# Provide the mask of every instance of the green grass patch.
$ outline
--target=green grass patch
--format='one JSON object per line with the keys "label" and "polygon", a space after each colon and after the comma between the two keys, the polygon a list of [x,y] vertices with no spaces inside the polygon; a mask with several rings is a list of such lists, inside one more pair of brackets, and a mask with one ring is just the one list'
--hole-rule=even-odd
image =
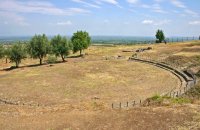
{"label": "green grass patch", "polygon": [[167,96],[162,96],[155,94],[157,95],[152,96],[150,99],[155,102],[162,103],[163,103],[164,100],[167,101],[171,102],[169,103],[172,104],[180,104],[191,103],[192,101],[188,98],[181,97],[175,98],[174,98]]}
{"label": "green grass patch", "polygon": [[162,101],[163,99],[163,97],[159,95],[155,94],[157,95],[154,95],[154,96],[149,99],[152,99],[154,101]]}
{"label": "green grass patch", "polygon": [[192,101],[188,98],[178,97],[180,98],[171,98],[171,102],[174,104],[180,104],[191,103]]}

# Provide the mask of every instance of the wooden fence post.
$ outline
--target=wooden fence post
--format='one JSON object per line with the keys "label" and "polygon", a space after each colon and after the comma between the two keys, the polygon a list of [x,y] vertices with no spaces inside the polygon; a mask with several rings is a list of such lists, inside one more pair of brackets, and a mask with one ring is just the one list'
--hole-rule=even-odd
{"label": "wooden fence post", "polygon": [[112,102],[112,110],[114,108],[114,104]]}
{"label": "wooden fence post", "polygon": [[128,101],[127,104],[127,108],[129,104],[129,103]]}
{"label": "wooden fence post", "polygon": [[121,103],[120,101],[119,107],[121,108]]}

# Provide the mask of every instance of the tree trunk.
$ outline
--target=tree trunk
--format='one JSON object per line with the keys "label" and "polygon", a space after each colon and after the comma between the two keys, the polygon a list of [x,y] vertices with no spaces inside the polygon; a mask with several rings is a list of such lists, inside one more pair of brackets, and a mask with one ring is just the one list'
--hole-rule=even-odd
{"label": "tree trunk", "polygon": [[61,55],[62,61],[65,62],[65,59],[63,55]]}
{"label": "tree trunk", "polygon": [[8,61],[7,60],[7,56],[6,59],[6,65]]}
{"label": "tree trunk", "polygon": [[19,66],[19,64],[16,60],[15,64],[16,62],[16,68],[20,67]]}
{"label": "tree trunk", "polygon": [[82,53],[82,50],[80,50],[80,57]]}
{"label": "tree trunk", "polygon": [[42,58],[40,58],[40,65],[42,65]]}

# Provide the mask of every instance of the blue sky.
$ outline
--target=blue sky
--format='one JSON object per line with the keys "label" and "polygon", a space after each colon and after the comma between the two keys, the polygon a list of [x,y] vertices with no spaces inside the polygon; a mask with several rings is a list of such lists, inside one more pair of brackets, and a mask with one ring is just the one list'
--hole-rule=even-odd
{"label": "blue sky", "polygon": [[54,35],[58,34],[65,35],[71,35],[78,30],[86,30],[92,35],[100,35],[145,36],[154,36],[157,29],[163,29],[167,36],[200,36],[200,0],[0,0],[0,36],[25,36],[43,33],[50,35]]}

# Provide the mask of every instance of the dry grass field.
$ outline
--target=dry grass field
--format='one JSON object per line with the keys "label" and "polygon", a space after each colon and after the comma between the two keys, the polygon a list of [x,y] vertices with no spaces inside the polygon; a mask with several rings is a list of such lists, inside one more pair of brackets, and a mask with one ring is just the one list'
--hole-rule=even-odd
{"label": "dry grass field", "polygon": [[[135,51],[139,48],[146,48],[150,46],[154,49],[138,54],[138,57],[157,60],[168,63],[181,69],[189,68],[194,72],[199,71],[200,41],[192,41],[192,42],[172,44],[134,45],[100,46],[91,46],[88,50],[84,50],[86,54],[84,58],[78,57],[74,54],[70,55],[66,63],[59,63],[51,65],[46,64],[41,66],[30,66],[38,63],[40,61],[33,59],[27,59],[23,61],[20,68],[8,71],[2,70],[12,65],[11,63],[5,64],[5,60],[2,60],[0,66],[0,99],[3,99],[15,102],[23,103],[26,105],[12,105],[0,104],[0,129],[5,130],[14,129],[53,130],[66,129],[64,130],[87,129],[107,130],[114,129],[134,129],[176,129],[200,128],[198,122],[200,119],[200,110],[198,105],[171,106],[165,107],[134,108],[130,110],[111,110],[111,103],[115,102],[136,100],[143,99],[143,100],[156,94],[161,94],[167,92],[180,85],[179,79],[171,73],[162,69],[147,64],[128,61],[128,58],[136,52],[122,52],[125,50],[131,50]],[[31,106],[25,104],[35,104]]]}

